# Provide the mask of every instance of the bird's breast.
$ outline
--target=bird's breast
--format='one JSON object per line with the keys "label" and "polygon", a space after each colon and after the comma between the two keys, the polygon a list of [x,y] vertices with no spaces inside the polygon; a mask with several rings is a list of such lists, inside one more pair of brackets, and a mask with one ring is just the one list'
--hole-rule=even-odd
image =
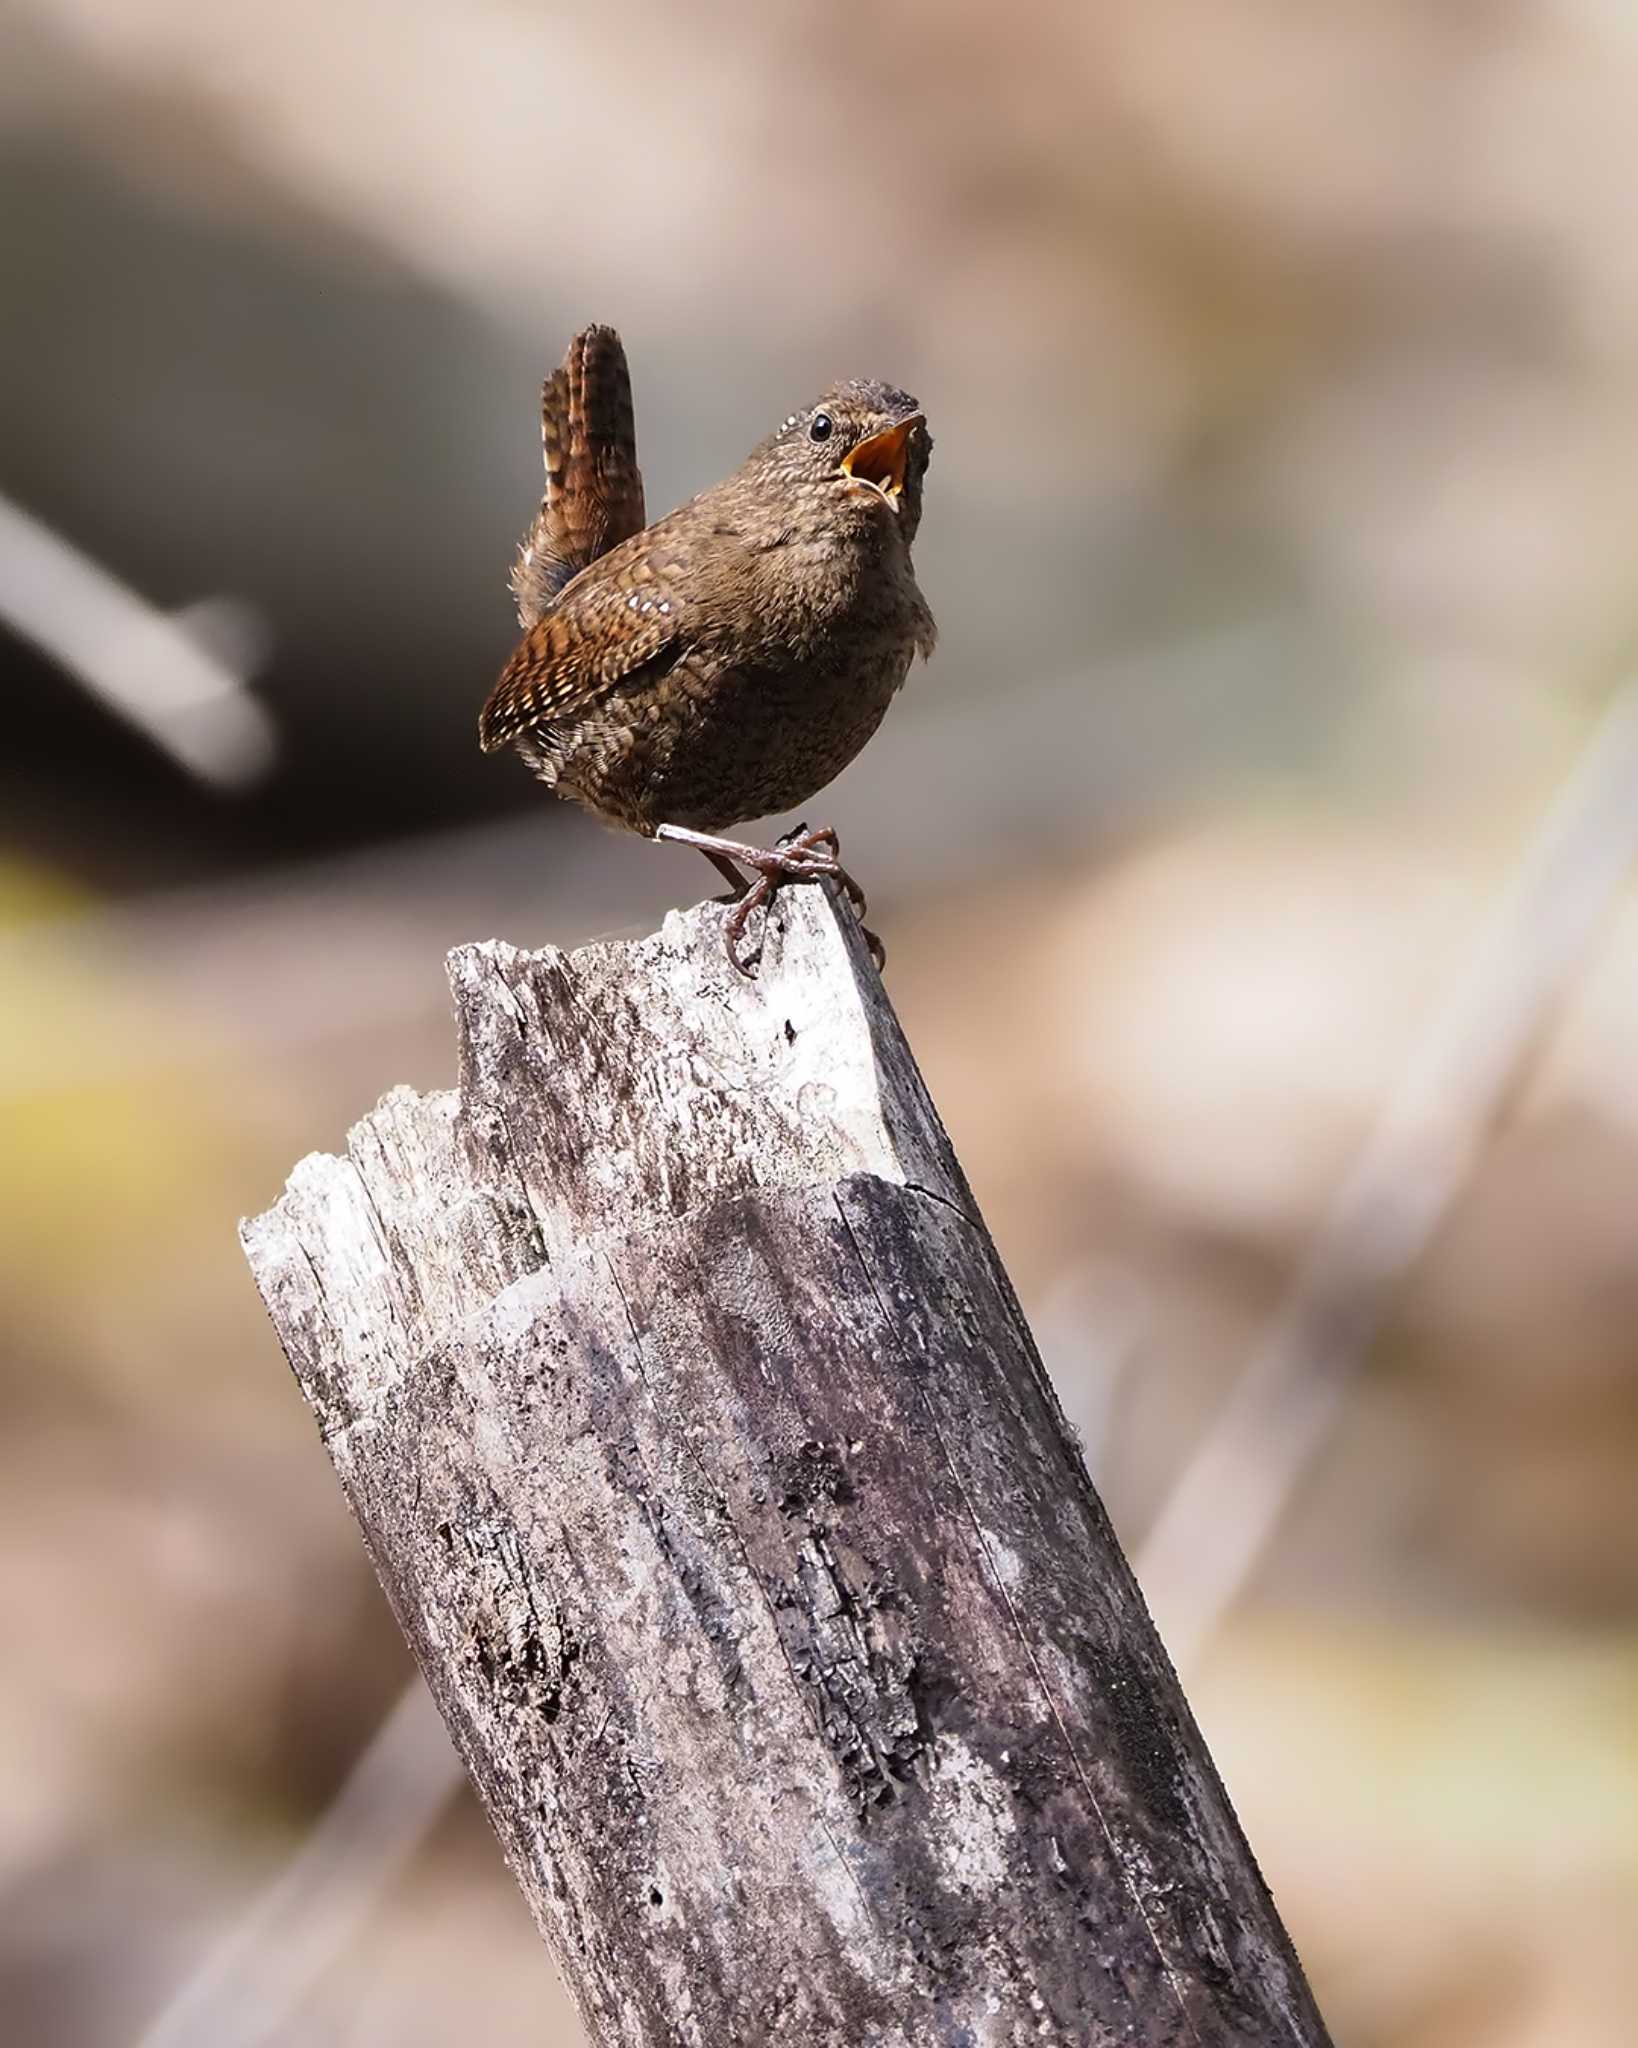
{"label": "bird's breast", "polygon": [[756,558],[752,602],[768,652],[783,651],[798,659],[809,654],[839,654],[848,646],[915,636],[915,621],[925,610],[902,540],[880,530],[881,519],[841,528],[791,526]]}

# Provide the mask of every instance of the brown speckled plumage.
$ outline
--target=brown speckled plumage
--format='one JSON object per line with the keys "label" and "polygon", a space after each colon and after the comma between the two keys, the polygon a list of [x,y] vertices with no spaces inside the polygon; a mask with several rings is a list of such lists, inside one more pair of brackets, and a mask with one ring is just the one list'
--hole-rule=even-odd
{"label": "brown speckled plumage", "polygon": [[592,326],[574,338],[560,367],[547,379],[542,394],[542,442],[547,489],[535,522],[520,548],[510,579],[522,628],[531,628],[574,574],[601,553],[641,530],[646,523],[642,480],[636,457],[634,417],[628,367],[620,338],[611,327]]}
{"label": "brown speckled plumage", "polygon": [[[610,328],[580,335],[544,391],[548,495],[513,576],[524,635],[483,711],[479,736],[486,751],[514,745],[542,780],[609,823],[652,836],[677,826],[702,835],[802,804],[838,774],[873,734],[917,652],[931,653],[935,628],[910,562],[931,442],[915,400],[883,383],[839,383],[768,436],[731,477],[645,528],[624,353]],[[837,869],[808,850],[775,874],[760,866],[766,884]],[[711,857],[745,863],[746,850],[723,840]]]}

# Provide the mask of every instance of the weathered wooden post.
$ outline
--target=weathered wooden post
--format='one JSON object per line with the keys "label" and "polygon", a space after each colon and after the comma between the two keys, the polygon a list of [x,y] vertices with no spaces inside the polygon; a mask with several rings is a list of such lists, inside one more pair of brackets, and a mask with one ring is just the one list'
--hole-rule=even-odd
{"label": "weathered wooden post", "polygon": [[396,1610],[593,2039],[600,2043],[1000,2048],[1000,2044],[1325,2043],[1324,2026],[1071,1438],[969,1191],[851,918],[814,886],[782,896],[756,983],[727,969],[714,908],[670,918],[658,936],[564,955],[483,943],[451,956],[462,1053],[456,1094],[393,1093],[352,1132],[346,1157],[303,1160],[279,1203],[243,1231],[255,1275]]}

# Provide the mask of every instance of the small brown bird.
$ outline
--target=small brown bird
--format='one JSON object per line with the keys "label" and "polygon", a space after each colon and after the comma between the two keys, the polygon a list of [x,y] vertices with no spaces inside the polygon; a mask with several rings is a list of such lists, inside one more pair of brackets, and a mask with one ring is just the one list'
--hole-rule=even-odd
{"label": "small brown bird", "polygon": [[511,576],[524,636],[481,713],[480,740],[486,752],[513,744],[542,781],[612,825],[697,847],[731,883],[738,898],[724,929],[730,961],[748,974],[740,949],[748,916],[786,882],[837,876],[862,913],[864,898],[841,865],[834,830],[800,831],[769,850],[721,836],[727,827],[803,804],[850,762],[875,731],[917,653],[931,654],[936,631],[910,562],[932,440],[915,399],[881,382],[844,381],[786,419],[729,478],[647,527],[625,353],[613,329],[593,326],[577,337],[542,393],[547,494]]}

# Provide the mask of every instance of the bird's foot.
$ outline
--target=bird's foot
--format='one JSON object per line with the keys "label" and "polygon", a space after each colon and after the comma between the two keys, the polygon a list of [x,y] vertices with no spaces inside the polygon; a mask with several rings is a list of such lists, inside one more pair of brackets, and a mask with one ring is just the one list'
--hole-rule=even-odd
{"label": "bird's foot", "polygon": [[802,824],[778,840],[779,849],[806,847],[828,847],[830,858],[837,862],[836,872],[859,921],[861,931],[878,972],[885,968],[886,960],[885,946],[877,933],[863,922],[869,905],[862,889],[851,875],[839,862],[839,840],[834,828],[824,827],[811,832]]}
{"label": "bird's foot", "polygon": [[[731,965],[749,979],[755,971],[747,962],[760,954],[760,946],[748,955],[741,950],[747,924],[754,911],[765,910],[779,890],[788,883],[838,879],[861,922],[867,905],[863,891],[839,860],[839,843],[834,829],[798,827],[769,849],[664,824],[656,829],[655,838],[690,845],[703,853],[722,874],[733,882],[739,893],[724,922],[725,946]],[[864,933],[878,967],[886,963],[880,939],[866,928]],[[736,864],[757,878],[747,884],[737,871]]]}
{"label": "bird's foot", "polygon": [[765,911],[779,889],[791,882],[833,878],[839,881],[860,923],[878,968],[885,964],[885,952],[878,937],[862,924],[867,902],[863,890],[839,860],[839,841],[833,828],[799,828],[781,837],[775,849],[748,849],[736,855],[757,877],[725,919],[724,935],[729,960],[739,972],[748,976],[753,972],[741,950],[747,922],[758,908]]}

